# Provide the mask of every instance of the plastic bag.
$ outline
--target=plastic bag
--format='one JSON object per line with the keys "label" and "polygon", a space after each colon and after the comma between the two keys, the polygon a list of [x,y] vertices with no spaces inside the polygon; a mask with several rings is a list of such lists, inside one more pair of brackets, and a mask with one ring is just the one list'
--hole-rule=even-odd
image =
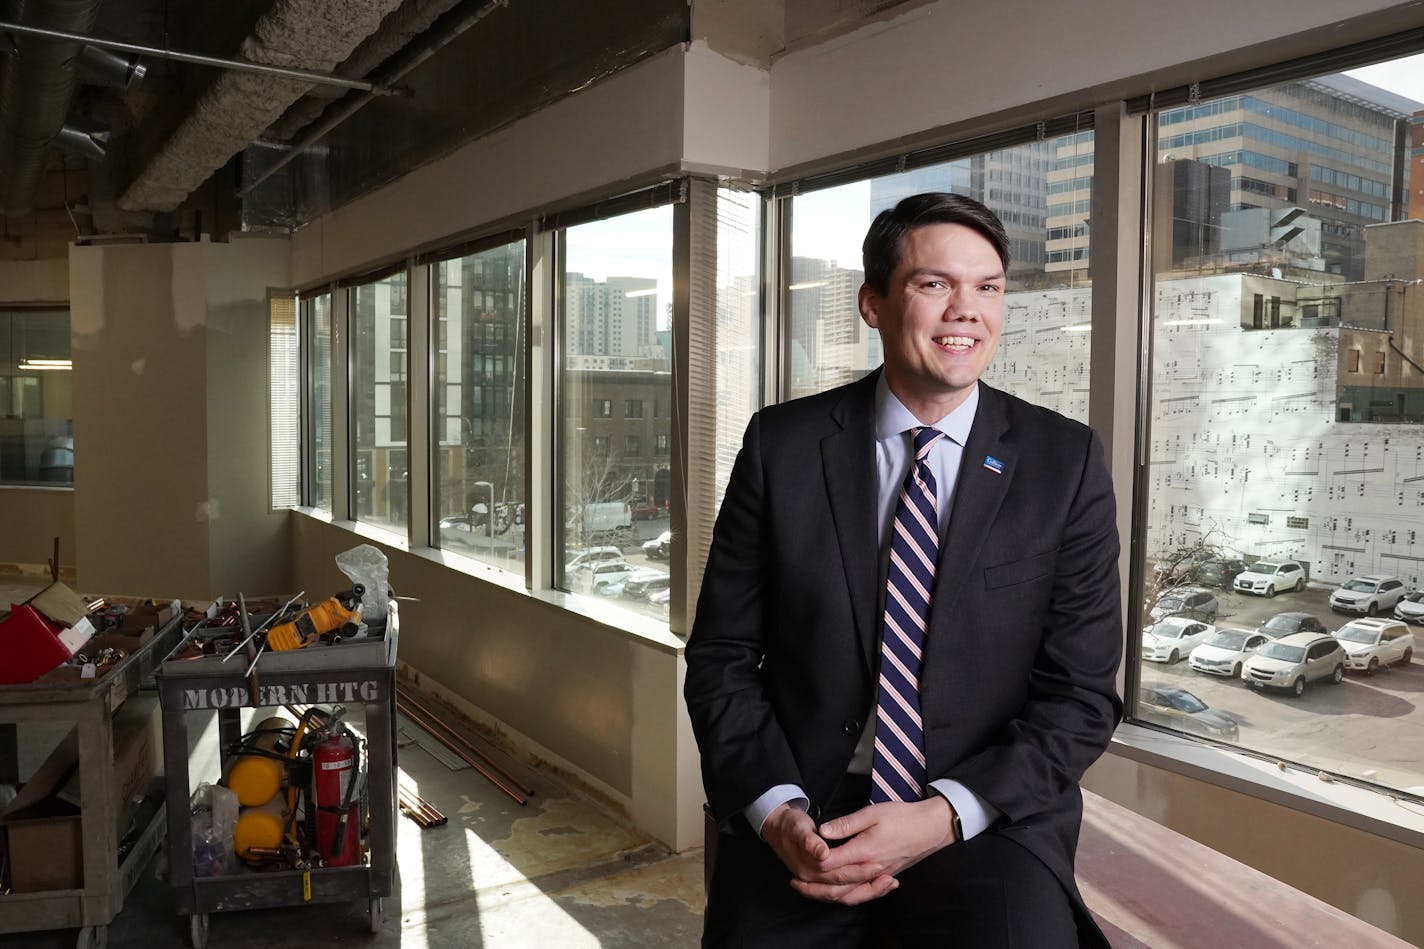
{"label": "plastic bag", "polygon": [[335,558],[336,565],[353,584],[361,584],[364,588],[361,605],[361,615],[364,622],[375,625],[384,624],[387,611],[387,598],[390,594],[388,576],[388,561],[384,553],[371,544],[363,544],[338,554]]}
{"label": "plastic bag", "polygon": [[193,855],[193,872],[195,877],[219,876],[236,870],[236,857],[233,847],[233,832],[238,819],[239,803],[235,792],[225,787],[203,782],[194,792],[191,809]]}

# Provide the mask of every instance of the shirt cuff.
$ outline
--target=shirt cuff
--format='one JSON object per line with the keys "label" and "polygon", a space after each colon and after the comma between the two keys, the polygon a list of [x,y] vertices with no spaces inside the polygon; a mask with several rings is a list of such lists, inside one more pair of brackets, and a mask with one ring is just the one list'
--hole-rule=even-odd
{"label": "shirt cuff", "polygon": [[946,798],[950,803],[959,819],[963,840],[971,839],[981,833],[1001,815],[1000,811],[959,782],[948,779],[939,779],[931,782],[931,788]]}
{"label": "shirt cuff", "polygon": [[785,803],[804,812],[809,809],[809,799],[801,787],[793,784],[785,784],[772,787],[743,810],[743,814],[760,838],[762,826],[767,818],[776,808]]}

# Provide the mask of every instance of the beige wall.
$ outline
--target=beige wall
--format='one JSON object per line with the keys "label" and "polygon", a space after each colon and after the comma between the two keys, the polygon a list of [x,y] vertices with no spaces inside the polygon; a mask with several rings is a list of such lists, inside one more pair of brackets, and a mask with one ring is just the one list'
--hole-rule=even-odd
{"label": "beige wall", "polygon": [[78,583],[91,590],[199,598],[236,592],[265,593],[286,587],[286,514],[267,510],[266,288],[288,284],[286,240],[258,239],[221,244],[122,245],[72,248],[69,268],[76,446],[75,507]]}

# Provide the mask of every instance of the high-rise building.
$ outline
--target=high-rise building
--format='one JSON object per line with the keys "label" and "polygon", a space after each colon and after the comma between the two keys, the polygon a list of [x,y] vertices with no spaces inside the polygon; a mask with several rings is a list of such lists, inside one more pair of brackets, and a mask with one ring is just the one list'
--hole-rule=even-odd
{"label": "high-rise building", "polygon": [[666,368],[665,350],[659,343],[656,323],[657,301],[657,281],[650,278],[612,276],[602,283],[577,272],[566,274],[566,326],[568,368],[593,369],[636,369],[653,370]]}

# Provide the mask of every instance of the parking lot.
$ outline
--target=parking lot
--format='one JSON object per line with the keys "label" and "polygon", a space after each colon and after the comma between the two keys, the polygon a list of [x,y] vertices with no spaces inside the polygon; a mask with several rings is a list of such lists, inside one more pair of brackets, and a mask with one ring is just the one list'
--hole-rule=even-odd
{"label": "parking lot", "polygon": [[[1410,666],[1385,669],[1372,677],[1350,672],[1339,686],[1326,681],[1312,683],[1301,697],[1249,688],[1243,681],[1193,672],[1185,659],[1173,664],[1142,662],[1142,684],[1150,686],[1173,686],[1186,689],[1211,707],[1237,719],[1241,747],[1395,788],[1420,790],[1424,783],[1424,714],[1416,709],[1424,694],[1424,670],[1418,650]],[[1215,589],[1219,604],[1216,627],[1251,629],[1277,612],[1302,611],[1316,615],[1332,632],[1354,617],[1331,611],[1327,599],[1333,587],[1308,587],[1300,593],[1282,593],[1271,599]],[[1424,640],[1424,629],[1412,627],[1415,636]]]}

